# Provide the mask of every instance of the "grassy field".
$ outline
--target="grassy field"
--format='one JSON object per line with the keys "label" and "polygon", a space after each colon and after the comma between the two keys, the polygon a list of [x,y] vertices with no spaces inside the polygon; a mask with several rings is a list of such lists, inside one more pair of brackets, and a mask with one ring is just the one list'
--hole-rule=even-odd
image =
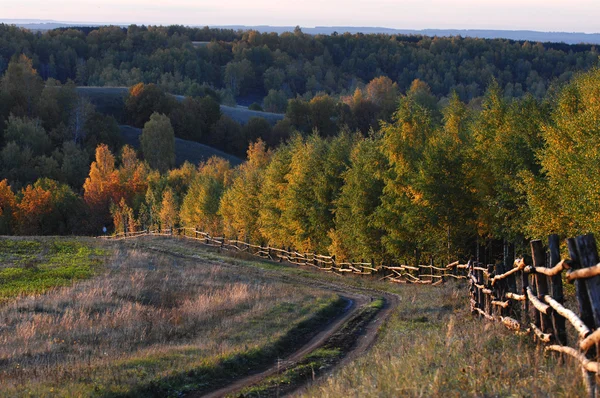
{"label": "grassy field", "polygon": [[[469,311],[466,284],[450,282],[440,287],[395,285],[366,278],[345,278],[301,268],[224,255],[189,241],[156,238],[101,244],[93,240],[48,238],[44,239],[0,239],[2,271],[19,269],[44,275],[45,269],[70,269],[60,278],[13,278],[14,284],[3,293],[4,301],[0,308],[0,379],[3,396],[175,396],[184,391],[221,386],[282,356],[341,306],[337,296],[315,288],[324,283],[394,292],[400,296],[400,304],[382,330],[376,345],[365,355],[324,376],[299,394],[309,397],[488,396],[585,396],[580,370],[572,361],[546,354],[527,336],[518,336],[500,325],[474,317]],[[286,384],[311,377],[313,370],[337,361],[341,351],[335,346],[326,346],[308,356],[296,367],[245,391],[252,396],[276,396]],[[314,279],[313,287],[298,283],[297,277]],[[80,271],[72,271],[75,263]]]}
{"label": "grassy field", "polygon": [[57,238],[51,239],[15,239],[0,238],[0,303],[19,295],[42,293],[54,287],[67,285],[75,281],[91,277],[100,270],[101,265],[108,254],[106,250],[100,247],[93,247],[86,243],[85,239],[74,240]]}
{"label": "grassy field", "polygon": [[533,343],[530,335],[516,335],[502,325],[477,318],[469,313],[465,285],[449,283],[441,287],[419,286],[402,286],[399,290],[402,297],[402,303],[385,327],[377,344],[368,354],[303,392],[303,397],[431,397],[435,396],[454,397],[470,396],[477,397],[497,396],[502,397],[565,397],[586,396],[579,367],[568,359],[566,363],[556,356],[547,355]]}
{"label": "grassy field", "polygon": [[[368,354],[318,381],[300,394],[307,397],[329,397],[466,396],[518,396],[535,397],[562,396],[567,397],[586,396],[579,367],[570,359],[544,353],[533,341],[530,335],[516,335],[498,323],[493,323],[472,315],[469,310],[467,283],[449,282],[442,286],[397,285],[366,278],[348,278],[304,268],[257,261],[250,258],[245,260],[233,258],[225,259],[213,251],[199,251],[195,242],[154,240],[151,246],[184,254],[250,265],[265,272],[274,272],[315,279],[320,282],[340,283],[362,288],[385,291],[398,294],[401,300],[400,305],[382,331],[378,342]],[[565,293],[568,307],[576,306],[571,285],[566,285]],[[268,380],[258,388],[260,396],[275,396],[264,391],[274,380]],[[294,374],[283,374],[274,382],[283,384]],[[323,352],[324,361],[336,356],[336,352]],[[573,342],[577,333],[567,324],[570,338]],[[246,391],[251,394],[255,389],[251,388]]]}
{"label": "grassy field", "polygon": [[[120,243],[102,243],[91,240],[47,238],[38,240],[2,239],[2,254],[5,274],[10,269],[9,275],[31,269],[30,262],[35,260],[40,273],[47,268],[69,270],[64,278],[13,277],[14,283],[0,309],[0,383],[3,396],[110,396],[135,395],[176,396],[183,391],[211,388],[269,363],[293,349],[345,304],[334,294],[265,277],[237,268],[233,270],[223,262],[191,259],[139,249]],[[71,270],[74,263],[80,264],[77,272]]]}

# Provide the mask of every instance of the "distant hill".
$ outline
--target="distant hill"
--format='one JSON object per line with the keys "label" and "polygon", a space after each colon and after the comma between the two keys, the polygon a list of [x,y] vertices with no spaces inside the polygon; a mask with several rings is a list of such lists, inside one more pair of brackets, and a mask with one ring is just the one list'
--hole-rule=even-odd
{"label": "distant hill", "polygon": [[[128,91],[128,87],[77,87],[77,92],[91,101],[101,113],[113,115],[118,120],[122,120],[123,113],[124,99]],[[251,117],[260,117],[265,119],[272,125],[283,119],[285,115],[281,114],[250,110],[245,107],[238,106],[236,107],[221,105],[221,112],[244,126]],[[184,96],[174,95],[179,100],[183,100]]]}
{"label": "distant hill", "polygon": [[[578,44],[582,43],[593,44],[600,44],[600,33],[564,32],[546,32],[527,30],[495,30],[473,29],[424,29],[420,30],[377,27],[324,26],[302,27],[303,32],[309,34],[322,34],[329,35],[335,32],[339,34],[347,33],[420,35],[429,36],[457,36],[490,39],[507,39],[519,41],[546,42],[554,42],[570,44]],[[93,26],[110,25],[106,23],[81,23],[46,20],[0,19],[0,23],[11,24],[32,30],[45,31],[60,28],[80,26]],[[270,32],[281,33],[294,31],[295,26],[273,26],[263,25],[257,26],[235,25],[213,25],[212,28],[222,28],[238,30],[256,30],[260,32]],[[129,26],[124,23],[117,26]]]}
{"label": "distant hill", "polygon": [[[178,167],[187,161],[197,166],[201,162],[208,160],[210,157],[215,156],[228,160],[233,167],[243,163],[243,160],[219,150],[206,145],[191,141],[176,138],[175,141],[176,166]],[[119,125],[121,134],[126,144],[130,145],[137,149],[140,147],[139,138],[142,131],[141,129],[126,125]]]}
{"label": "distant hill", "polygon": [[[456,36],[490,39],[506,39],[518,41],[545,42],[554,42],[570,44],[579,44],[583,43],[592,44],[600,44],[600,33],[562,32],[546,32],[526,30],[502,30],[446,29],[425,29],[421,30],[405,29],[398,29],[378,27],[317,26],[313,28],[301,28],[304,33],[316,35],[317,34],[331,35],[335,32],[339,34],[347,33],[380,34],[389,34],[416,35],[445,37]],[[251,29],[261,32],[273,32],[278,33],[289,32],[293,32],[296,27],[286,26],[279,27],[269,26],[252,26],[235,25],[231,26],[212,26],[216,28],[221,28],[247,30]]]}

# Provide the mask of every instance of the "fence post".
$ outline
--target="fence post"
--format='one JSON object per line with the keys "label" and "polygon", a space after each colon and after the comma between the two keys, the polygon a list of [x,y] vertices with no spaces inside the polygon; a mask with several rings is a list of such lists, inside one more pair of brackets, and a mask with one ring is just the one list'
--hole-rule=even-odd
{"label": "fence post", "polygon": [[[552,317],[556,340],[562,345],[567,345],[567,335],[565,323],[565,318],[561,316],[557,313],[553,312]],[[550,262],[549,266],[552,267],[556,266],[560,261],[560,249],[559,236],[555,234],[549,236],[548,240],[550,255]],[[552,297],[562,305],[564,302],[562,279],[562,274],[560,273],[550,277],[552,289]]]}
{"label": "fence post", "polygon": [[[578,279],[574,282],[576,290],[576,295],[579,306],[580,319],[587,325],[590,330],[594,330],[594,317],[587,285],[585,280]],[[581,250],[587,250],[585,243],[580,246],[578,241],[580,237],[576,238],[571,238],[567,240],[568,247],[571,260],[570,268],[575,269],[583,268],[583,264],[588,262],[582,259]],[[595,373],[583,370],[585,383],[588,396],[593,397],[596,395],[596,377]],[[597,351],[596,346],[587,351],[586,357],[593,359],[596,355]]]}
{"label": "fence post", "polygon": [[[597,250],[595,239],[593,233],[576,237],[576,243],[579,256],[579,261],[582,268],[591,267],[598,264],[599,260]],[[591,278],[584,279],[587,289],[595,325],[600,326],[600,276],[595,276]]]}
{"label": "fence post", "polygon": [[[507,290],[507,286],[506,279],[496,281],[494,288],[494,294],[497,300],[502,300],[504,297]],[[504,266],[504,261],[506,261],[506,256],[501,264],[500,262],[495,264],[494,271],[494,276],[502,274],[508,270]],[[502,307],[498,307],[497,314],[501,316],[506,315],[506,310]]]}
{"label": "fence post", "polygon": [[[546,254],[541,240],[532,240],[530,243],[534,269],[534,273],[533,273],[536,284],[538,298],[544,303],[544,296],[548,294],[548,290],[547,277],[544,275],[540,275],[535,272],[535,267],[546,267]],[[540,319],[540,329],[545,333],[551,333],[553,330],[551,319],[549,315],[542,313],[538,311]]]}
{"label": "fence post", "polygon": [[[508,315],[516,319],[521,319],[520,309],[519,305],[515,305],[514,301],[509,299],[509,306],[507,310]],[[517,280],[515,274],[510,274],[506,279],[506,287],[508,291],[513,293],[517,293]],[[504,265],[506,271],[507,271],[514,267],[514,257],[512,263],[509,263],[508,257],[507,255],[506,261]]]}
{"label": "fence post", "polygon": [[528,325],[530,316],[529,315],[529,301],[527,298],[527,287],[529,287],[529,283],[528,274],[523,270],[521,270],[522,293],[526,298],[523,302],[522,314],[523,320],[522,324]]}

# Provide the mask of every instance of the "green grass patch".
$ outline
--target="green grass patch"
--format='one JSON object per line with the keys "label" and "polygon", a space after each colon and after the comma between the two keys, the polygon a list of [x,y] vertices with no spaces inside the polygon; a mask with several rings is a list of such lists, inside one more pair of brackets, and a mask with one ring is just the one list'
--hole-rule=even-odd
{"label": "green grass patch", "polygon": [[[164,396],[174,397],[190,391],[204,392],[216,389],[238,378],[253,372],[266,368],[279,358],[287,356],[311,339],[323,326],[340,313],[346,305],[346,301],[335,295],[318,298],[300,312],[309,314],[301,317],[299,322],[290,324],[280,337],[263,345],[239,349],[226,355],[204,358],[195,361],[183,368],[177,366],[191,357],[202,357],[200,350],[191,349],[184,352],[169,352],[162,354],[129,359],[115,363],[111,366],[111,374],[99,374],[92,380],[88,380],[86,384],[94,386],[94,394],[107,397]],[[285,303],[274,307],[258,319],[254,319],[253,323],[260,324],[261,328],[269,330],[274,328],[278,314],[282,311],[288,312]],[[249,326],[246,331],[240,331],[238,336],[228,336],[228,339],[244,341],[251,337],[244,334],[256,332],[256,328]],[[114,383],[115,379],[120,380],[138,380],[134,388],[126,383]],[[334,355],[334,351],[323,350],[318,356]]]}
{"label": "green grass patch", "polygon": [[108,253],[105,249],[93,247],[86,243],[75,239],[67,240],[59,238],[52,238],[36,240],[0,238],[0,260],[3,264],[0,268],[0,302],[19,295],[28,294],[39,294],[55,287],[66,286],[78,280],[89,278],[97,272]]}

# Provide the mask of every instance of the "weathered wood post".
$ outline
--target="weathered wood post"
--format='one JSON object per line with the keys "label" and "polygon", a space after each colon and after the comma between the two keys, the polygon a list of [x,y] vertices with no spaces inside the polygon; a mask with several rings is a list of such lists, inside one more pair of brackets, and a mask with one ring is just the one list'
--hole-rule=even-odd
{"label": "weathered wood post", "polygon": [[[546,267],[546,254],[541,240],[532,240],[530,244],[532,252],[533,266],[536,267]],[[547,276],[540,274],[538,274],[534,271],[533,275],[536,282],[537,297],[544,303],[544,296],[548,294],[548,289]],[[553,333],[553,327],[551,319],[549,315],[538,311],[536,311],[539,315],[540,323],[539,327],[543,333]]]}
{"label": "weathered wood post", "polygon": [[[578,279],[574,282],[576,290],[576,295],[579,307],[580,318],[590,330],[594,330],[595,324],[593,310],[586,280]],[[567,243],[571,260],[570,268],[575,269],[579,269],[587,266],[583,264],[588,264],[593,257],[588,252],[592,249],[587,240],[580,237],[567,239]],[[583,369],[584,376],[584,380],[589,397],[595,397],[597,388],[596,381],[596,374]],[[592,347],[586,354],[586,358],[595,359],[598,347]],[[597,253],[594,240],[593,249],[597,261]]]}
{"label": "weathered wood post", "polygon": [[[522,290],[521,294],[527,298],[527,289],[529,286],[528,272],[527,274],[524,270],[521,270],[521,279],[522,285],[521,283]],[[521,323],[527,325],[529,324],[529,300],[525,299],[523,302],[522,316],[523,318]]]}
{"label": "weathered wood post", "polygon": [[[593,234],[586,234],[588,235],[577,236],[576,242],[581,268],[591,267],[599,263],[599,259],[595,239]],[[593,316],[595,326],[600,326],[600,276],[595,276],[593,277],[584,279],[587,289]]]}
{"label": "weathered wood post", "polygon": [[475,271],[478,287],[477,286],[478,298],[478,306],[481,310],[485,310],[485,295],[483,291],[479,286],[483,285],[484,281],[483,280],[483,272],[481,269],[483,264],[479,263],[477,263],[477,269]]}
{"label": "weathered wood post", "polygon": [[[565,323],[565,318],[555,312],[552,313],[552,318],[555,336],[558,342],[562,345],[567,345],[567,333]],[[548,243],[550,254],[549,258],[550,262],[548,266],[553,267],[555,266],[561,261],[560,250],[559,236],[555,234],[549,236]],[[552,295],[553,299],[562,304],[564,304],[564,300],[562,280],[562,273],[558,273],[557,275],[550,277]]]}
{"label": "weathered wood post", "polygon": [[[507,287],[506,279],[496,280],[493,290],[496,300],[503,300],[507,290],[506,285]],[[504,262],[496,262],[493,276],[504,274],[507,270],[504,266]],[[503,316],[507,315],[507,310],[503,307],[498,307],[497,315]],[[504,257],[504,261],[506,261]]]}
{"label": "weathered wood post", "polygon": [[[516,304],[513,300],[509,300],[509,305],[507,309],[508,316],[512,317],[515,319],[521,319],[520,306]],[[517,293],[517,282],[516,275],[513,273],[506,278],[506,285],[507,291],[513,293]],[[506,271],[508,271],[514,267],[514,263],[515,259],[513,255],[512,262],[507,255],[504,266]]]}

